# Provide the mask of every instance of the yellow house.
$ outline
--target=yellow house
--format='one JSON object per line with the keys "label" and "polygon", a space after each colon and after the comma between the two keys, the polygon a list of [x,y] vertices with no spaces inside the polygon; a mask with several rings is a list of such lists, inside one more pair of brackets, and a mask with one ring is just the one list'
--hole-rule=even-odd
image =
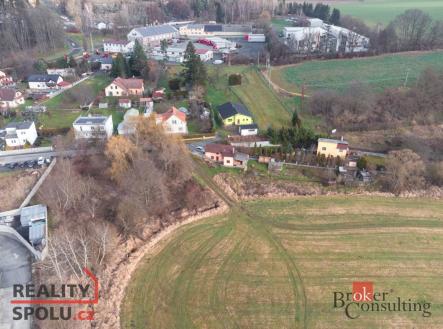
{"label": "yellow house", "polygon": [[219,114],[223,121],[225,126],[234,125],[245,125],[252,124],[253,122],[252,116],[244,105],[239,103],[234,103],[228,102],[217,107]]}
{"label": "yellow house", "polygon": [[334,157],[346,158],[347,155],[349,151],[349,146],[347,141],[341,140],[336,140],[323,138],[319,138],[318,140],[317,155],[324,155],[327,157],[331,156]]}

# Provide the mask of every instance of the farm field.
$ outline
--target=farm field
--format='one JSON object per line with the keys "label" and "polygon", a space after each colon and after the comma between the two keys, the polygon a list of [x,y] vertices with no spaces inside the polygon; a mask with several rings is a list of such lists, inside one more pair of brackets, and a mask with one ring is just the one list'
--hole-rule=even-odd
{"label": "farm field", "polygon": [[398,15],[409,9],[414,9],[418,8],[431,15],[431,17],[437,20],[443,19],[443,2],[439,0],[366,0],[364,1],[337,1],[337,4],[332,1],[327,1],[328,4],[341,10],[342,15],[349,15],[354,16],[363,20],[370,25],[375,25],[379,23],[386,25]]}
{"label": "farm field", "polygon": [[[264,80],[256,70],[245,66],[232,66],[215,69],[211,68],[209,71],[209,82],[207,88],[206,100],[215,108],[220,105],[228,101],[236,102],[240,102],[247,106],[253,116],[255,124],[257,123],[260,129],[266,129],[270,124],[275,127],[279,127],[288,123],[291,117],[291,110],[266,84]],[[228,76],[233,73],[240,73],[242,76],[242,84],[237,86],[228,86]]]}
{"label": "farm field", "polygon": [[409,69],[409,74],[407,82],[407,86],[412,86],[423,70],[427,68],[439,69],[443,69],[443,51],[433,51],[431,52],[415,52],[385,55],[375,57],[331,60],[325,61],[311,61],[289,66],[274,67],[271,73],[272,81],[288,91],[296,92],[300,92],[303,83],[306,88],[306,92],[322,89],[333,89],[344,90],[354,81],[358,81],[368,85],[378,90],[381,90],[388,87],[396,87],[403,86]]}
{"label": "farm field", "polygon": [[[338,328],[423,328],[433,329],[440,328],[443,321],[443,280],[443,206],[441,202],[428,200],[372,197],[321,196],[317,197],[302,197],[285,200],[250,201],[234,205],[228,214],[210,218],[182,227],[159,246],[156,253],[146,256],[134,274],[123,301],[121,315],[122,329],[163,328]],[[431,317],[423,317],[421,312],[360,312],[357,320],[349,320],[342,309],[333,309],[333,292],[351,292],[353,281],[373,281],[374,291],[389,292],[388,301],[396,301],[397,296],[407,301],[431,303]]]}

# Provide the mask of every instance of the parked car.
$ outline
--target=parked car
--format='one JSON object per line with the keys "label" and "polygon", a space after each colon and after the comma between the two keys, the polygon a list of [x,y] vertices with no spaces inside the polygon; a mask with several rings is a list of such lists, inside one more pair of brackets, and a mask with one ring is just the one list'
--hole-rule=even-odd
{"label": "parked car", "polygon": [[41,166],[45,163],[45,159],[43,157],[39,157],[37,161],[37,163],[40,167]]}
{"label": "parked car", "polygon": [[198,151],[204,153],[205,150],[204,149],[202,146],[197,146],[196,149]]}

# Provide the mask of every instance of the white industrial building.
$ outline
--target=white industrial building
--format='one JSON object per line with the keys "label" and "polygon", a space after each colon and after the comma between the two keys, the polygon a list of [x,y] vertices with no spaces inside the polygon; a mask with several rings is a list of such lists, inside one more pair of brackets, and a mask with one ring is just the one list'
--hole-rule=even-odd
{"label": "white industrial building", "polygon": [[127,36],[129,41],[133,41],[137,40],[145,47],[155,46],[160,44],[162,40],[171,40],[180,36],[179,31],[173,26],[166,24],[161,25],[155,25],[135,28],[130,31]]}
{"label": "white industrial building", "polygon": [[360,52],[364,52],[368,51],[369,45],[369,38],[358,34],[348,29],[342,27],[326,24],[319,19],[309,19],[311,26],[307,27],[285,27],[283,30],[283,36],[287,45],[293,49],[300,52],[337,52],[341,53]]}
{"label": "white industrial building", "polygon": [[80,116],[74,121],[73,126],[76,139],[108,139],[112,136],[113,132],[113,122],[111,114],[110,116],[90,116],[84,117]]}
{"label": "white industrial building", "polygon": [[[185,52],[188,44],[188,42],[182,42],[180,43],[174,43],[166,48],[166,56],[169,61],[179,63],[183,63],[184,59]],[[204,62],[211,60],[213,57],[213,53],[212,47],[204,45],[197,43],[194,44],[196,50],[196,54],[198,54],[201,60]],[[165,60],[165,53],[163,53],[160,46],[154,47],[152,53],[152,57],[157,60]]]}
{"label": "white industrial building", "polygon": [[133,50],[134,45],[134,41],[118,40],[106,40],[108,41],[104,41],[103,45],[104,49],[104,52],[113,53],[120,53],[124,54],[131,53]]}

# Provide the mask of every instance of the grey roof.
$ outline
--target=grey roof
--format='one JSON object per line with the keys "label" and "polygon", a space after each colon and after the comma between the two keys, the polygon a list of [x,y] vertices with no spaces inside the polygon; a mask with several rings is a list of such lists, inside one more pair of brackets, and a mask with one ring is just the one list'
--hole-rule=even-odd
{"label": "grey roof", "polygon": [[319,138],[318,141],[319,142],[335,143],[338,144],[348,144],[348,142],[346,141],[337,140],[333,139],[323,138]]}
{"label": "grey roof", "polygon": [[221,32],[223,30],[223,26],[219,24],[208,24],[204,26],[204,31],[207,32]]}
{"label": "grey roof", "polygon": [[29,241],[34,245],[41,243],[41,241],[45,236],[45,231],[46,225],[45,221],[39,221],[31,224],[29,228]]}
{"label": "grey roof", "polygon": [[60,77],[60,75],[56,74],[35,74],[28,77],[28,82],[47,82],[45,83],[52,81],[57,82],[57,81]]}
{"label": "grey roof", "polygon": [[205,25],[203,24],[188,24],[187,27],[189,29],[204,29]]}
{"label": "grey roof", "polygon": [[100,62],[102,64],[112,64],[113,62],[113,60],[111,56],[103,57],[104,56],[94,55],[88,60],[91,62]]}
{"label": "grey roof", "polygon": [[153,25],[155,26],[151,26],[135,28],[134,30],[141,34],[144,37],[146,37],[158,35],[178,32],[178,30],[174,27],[170,25]]}
{"label": "grey roof", "polygon": [[22,129],[28,129],[32,126],[33,122],[34,121],[24,121],[22,122],[12,122],[8,123],[5,127],[5,129],[8,128],[14,128],[19,130]]}
{"label": "grey roof", "polygon": [[42,220],[46,220],[47,216],[47,207],[44,205],[36,205],[27,207],[21,209],[20,220],[22,226],[29,226],[31,221]]}
{"label": "grey roof", "polygon": [[79,116],[74,122],[73,125],[90,125],[105,124],[109,117],[105,116],[93,116],[83,117]]}
{"label": "grey roof", "polygon": [[250,124],[246,125],[240,125],[239,128],[241,130],[254,129],[258,129],[258,126],[255,124]]}
{"label": "grey roof", "polygon": [[253,117],[244,105],[239,103],[234,103],[228,102],[226,103],[221,105],[217,108],[220,115],[220,116],[224,119],[228,118],[236,114],[242,114],[249,117]]}
{"label": "grey roof", "polygon": [[236,152],[234,156],[234,159],[240,161],[247,161],[249,159],[249,155],[244,153]]}
{"label": "grey roof", "polygon": [[7,134],[3,137],[6,139],[14,139],[18,138],[18,135],[15,133],[11,133]]}

